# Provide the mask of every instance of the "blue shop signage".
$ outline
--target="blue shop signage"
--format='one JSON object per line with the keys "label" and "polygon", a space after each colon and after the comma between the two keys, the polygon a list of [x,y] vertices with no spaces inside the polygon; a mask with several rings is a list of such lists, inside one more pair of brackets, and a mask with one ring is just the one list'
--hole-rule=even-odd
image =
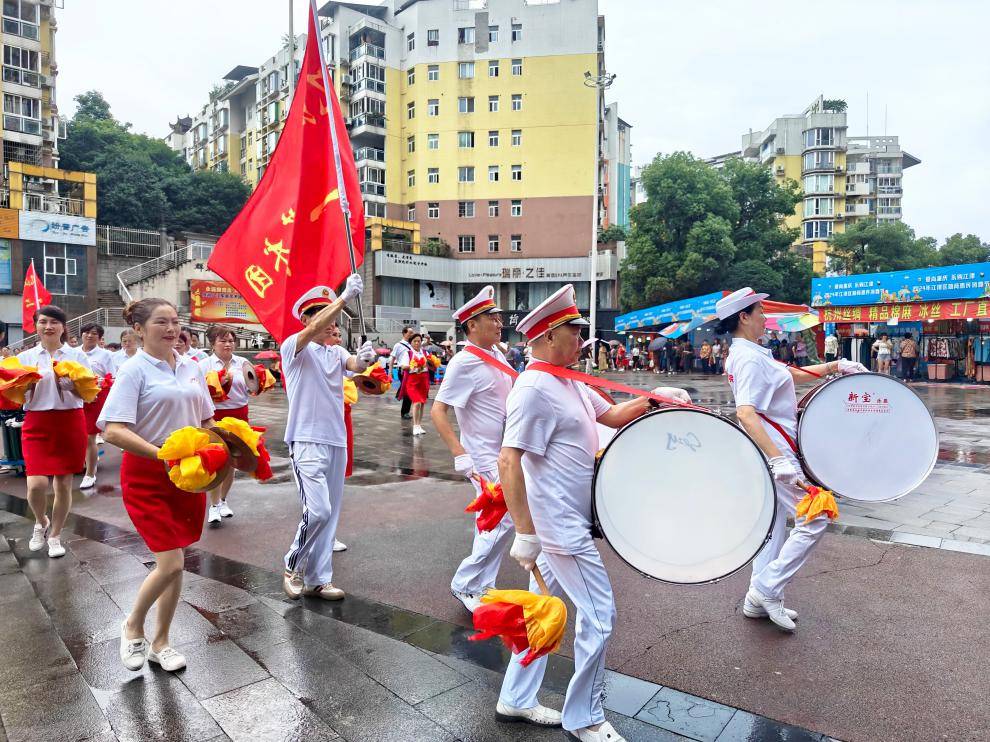
{"label": "blue shop signage", "polygon": [[715,314],[715,303],[724,296],[724,292],[719,291],[697,297],[668,303],[624,314],[617,317],[615,321],[615,331],[635,330],[641,328],[662,327],[677,321],[684,321],[694,319],[698,317]]}
{"label": "blue shop signage", "polygon": [[880,273],[814,278],[811,283],[812,307],[899,303],[953,299],[974,299],[990,297],[990,263],[971,264]]}

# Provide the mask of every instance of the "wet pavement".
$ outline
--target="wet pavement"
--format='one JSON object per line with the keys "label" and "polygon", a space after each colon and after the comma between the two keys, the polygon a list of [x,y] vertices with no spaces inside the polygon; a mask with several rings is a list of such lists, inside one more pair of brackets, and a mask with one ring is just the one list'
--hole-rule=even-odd
{"label": "wet pavement", "polygon": [[[448,592],[450,576],[470,547],[471,523],[462,511],[471,495],[428,421],[426,437],[415,439],[392,398],[362,398],[355,410],[357,472],[347,486],[339,536],[351,548],[335,557],[335,580],[350,596],[341,604],[293,604],[281,599],[278,571],[299,514],[298,497],[274,439],[276,480],[265,485],[239,479],[230,498],[237,515],[217,530],[206,530],[187,561],[188,578],[175,627],[191,667],[175,677],[149,669],[133,676],[121,668],[115,652],[120,621],[151,559],[121,506],[117,477],[119,455],[107,446],[97,494],[77,497],[70,554],[56,563],[25,551],[30,525],[3,511],[0,550],[0,716],[9,739],[336,739],[561,739],[560,734],[499,726],[491,717],[505,652],[496,642],[467,642],[469,617]],[[614,585],[619,616],[606,664],[611,670],[607,707],[628,739],[818,739],[824,734],[847,740],[982,739],[990,725],[986,616],[990,583],[980,530],[990,518],[987,417],[990,389],[918,384],[944,436],[940,464],[921,490],[897,502],[864,509],[844,502],[842,524],[827,536],[788,593],[788,603],[801,612],[798,632],[790,637],[740,615],[746,577],[740,574],[712,586],[681,588],[655,583],[632,573],[603,545],[603,555]],[[731,410],[725,381],[697,377],[665,379],[689,388],[698,401]],[[78,713],[43,710],[59,733],[37,736],[39,690],[49,681]],[[571,671],[570,632],[560,653],[552,658],[545,701],[556,705]],[[255,403],[251,415],[277,438],[284,422],[278,393]],[[0,509],[23,513],[23,479],[0,479]],[[523,587],[522,572],[506,558],[498,582],[501,587]],[[619,379],[640,388],[658,385],[655,376],[628,373]]]}

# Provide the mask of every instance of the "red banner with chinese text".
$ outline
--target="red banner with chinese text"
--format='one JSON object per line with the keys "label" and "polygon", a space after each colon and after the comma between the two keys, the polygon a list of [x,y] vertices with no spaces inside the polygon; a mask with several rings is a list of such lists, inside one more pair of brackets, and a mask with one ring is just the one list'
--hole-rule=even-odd
{"label": "red banner with chinese text", "polygon": [[901,321],[913,321],[965,319],[990,319],[990,298],[982,299],[950,301],[917,302],[897,304],[821,307],[817,309],[822,323],[873,323],[884,322],[895,318]]}
{"label": "red banner with chinese text", "polygon": [[[351,271],[339,188],[344,187],[350,210],[350,222],[356,266],[363,262],[365,234],[362,198],[348,133],[335,92],[325,95],[318,44],[320,37],[310,13],[306,50],[297,87],[274,154],[264,175],[248,202],[215,246],[208,267],[231,284],[246,300],[260,321],[279,342],[303,327],[290,313],[297,298],[316,285],[328,285],[335,290]],[[331,148],[330,122],[336,127],[344,184],[338,183]]]}
{"label": "red banner with chinese text", "polygon": [[223,281],[190,279],[189,283],[191,319],[197,322],[235,324],[259,324],[259,319],[240,293],[231,285]]}

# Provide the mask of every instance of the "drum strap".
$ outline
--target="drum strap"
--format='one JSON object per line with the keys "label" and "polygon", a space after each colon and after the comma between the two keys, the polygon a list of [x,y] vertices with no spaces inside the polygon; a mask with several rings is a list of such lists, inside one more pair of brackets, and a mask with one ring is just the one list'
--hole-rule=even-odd
{"label": "drum strap", "polygon": [[795,454],[799,456],[799,451],[795,441],[793,439],[783,428],[780,424],[774,421],[762,413],[757,412],[757,415],[778,432],[784,439]]}

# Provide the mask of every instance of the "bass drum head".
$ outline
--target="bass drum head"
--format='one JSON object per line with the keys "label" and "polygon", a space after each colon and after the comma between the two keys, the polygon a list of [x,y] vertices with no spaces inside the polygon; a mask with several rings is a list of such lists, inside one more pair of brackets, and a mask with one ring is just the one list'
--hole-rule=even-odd
{"label": "bass drum head", "polygon": [[640,417],[622,429],[609,444],[598,463],[593,484],[594,520],[614,551],[633,568],[651,578],[676,584],[703,584],[723,579],[749,564],[768,540],[777,508],[773,480],[763,456],[749,436],[727,419],[710,412],[680,409],[664,409]]}
{"label": "bass drum head", "polygon": [[836,378],[818,387],[809,395],[799,418],[798,443],[806,473],[819,484],[846,498],[871,502],[894,500],[912,491],[922,484],[934,468],[938,453],[938,434],[934,420],[923,400],[905,384],[890,376],[872,373],[857,373]]}

